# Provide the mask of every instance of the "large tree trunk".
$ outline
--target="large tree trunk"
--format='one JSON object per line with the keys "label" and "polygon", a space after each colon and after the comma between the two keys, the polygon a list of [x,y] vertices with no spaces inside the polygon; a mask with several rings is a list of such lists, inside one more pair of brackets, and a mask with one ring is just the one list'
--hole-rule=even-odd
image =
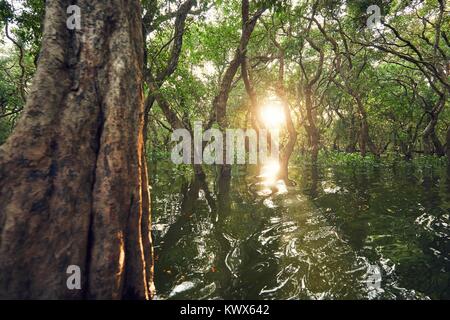
{"label": "large tree trunk", "polygon": [[[143,56],[140,1],[99,1],[81,0],[76,3],[81,8],[82,30],[72,31],[66,27],[67,8],[73,1],[51,1],[46,1],[46,14],[42,50],[37,71],[24,113],[13,134],[0,149],[0,298],[65,299],[97,298],[110,299],[132,298],[149,299],[153,293],[149,201],[146,166],[143,150],[143,103],[142,80]],[[78,265],[82,271],[82,290],[69,290],[66,285],[68,265]]]}

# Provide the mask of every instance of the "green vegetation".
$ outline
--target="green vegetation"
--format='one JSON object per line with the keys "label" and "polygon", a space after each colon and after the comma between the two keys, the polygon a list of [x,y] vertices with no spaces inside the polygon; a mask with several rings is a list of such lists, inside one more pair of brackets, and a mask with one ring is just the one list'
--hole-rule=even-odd
{"label": "green vegetation", "polygon": [[[318,151],[326,157],[322,161],[379,165],[378,157],[393,159],[423,159],[421,154],[443,157],[449,149],[450,113],[448,106],[449,86],[449,17],[445,1],[430,0],[422,2],[400,1],[283,1],[250,3],[249,14],[264,10],[251,35],[244,55],[238,57],[244,64],[233,67],[233,55],[239,46],[242,26],[241,1],[155,1],[143,0],[147,55],[145,87],[147,98],[147,146],[149,158],[153,160],[168,159],[172,145],[170,138],[171,131],[180,126],[191,130],[194,121],[201,120],[209,126],[216,111],[225,112],[227,126],[245,128],[263,126],[259,110],[269,96],[277,96],[287,105],[295,130],[285,130],[284,141],[297,138],[293,154],[316,160]],[[44,10],[42,1],[13,2],[1,1],[0,12],[4,46],[0,58],[0,143],[5,141],[22,109],[39,54]],[[382,17],[378,27],[370,28],[366,25],[371,18],[366,9],[373,4],[380,6]],[[221,106],[214,103],[225,89],[225,104]],[[227,71],[232,79],[226,84]],[[359,160],[355,153],[361,154],[364,160]]]}
{"label": "green vegetation", "polygon": [[444,157],[438,157],[434,155],[421,155],[416,157],[410,161],[405,161],[404,158],[395,153],[386,153],[380,158],[378,158],[373,155],[368,155],[364,157],[357,153],[333,152],[325,152],[320,155],[319,164],[326,166],[340,166],[361,167],[365,168],[370,167],[388,167],[396,165],[397,166],[410,166],[426,168],[441,168],[446,166],[448,160]]}
{"label": "green vegetation", "polygon": [[[448,0],[175,0],[82,1],[0,0],[0,298],[150,299],[156,294],[164,298],[293,299],[367,299],[449,299],[450,153],[450,14]],[[199,121],[203,130],[252,129],[259,133],[266,129],[280,129],[280,157],[258,165],[196,164],[172,164],[173,132],[180,129],[192,136]],[[68,292],[59,278],[68,262],[79,263],[84,272],[82,291]],[[81,28],[70,29],[65,20],[67,5],[79,5]],[[374,266],[383,277],[382,287],[373,289],[368,283]],[[250,150],[264,141],[259,135],[257,140],[240,140],[240,147]],[[193,138],[192,145],[205,151],[208,144]],[[223,150],[231,145],[225,138]]]}

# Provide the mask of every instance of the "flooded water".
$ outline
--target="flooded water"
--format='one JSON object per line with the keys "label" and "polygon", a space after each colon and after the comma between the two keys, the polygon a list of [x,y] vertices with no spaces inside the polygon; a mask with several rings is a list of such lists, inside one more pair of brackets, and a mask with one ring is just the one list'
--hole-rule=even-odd
{"label": "flooded water", "polygon": [[358,169],[346,167],[324,167],[298,166],[290,169],[290,177],[296,185],[288,186],[270,180],[270,173],[263,174],[236,172],[232,179],[219,179],[209,172],[206,178],[183,177],[173,168],[158,165],[152,172],[153,229],[156,259],[155,280],[159,299],[450,299],[450,179],[444,169],[420,169],[410,165],[386,168]]}

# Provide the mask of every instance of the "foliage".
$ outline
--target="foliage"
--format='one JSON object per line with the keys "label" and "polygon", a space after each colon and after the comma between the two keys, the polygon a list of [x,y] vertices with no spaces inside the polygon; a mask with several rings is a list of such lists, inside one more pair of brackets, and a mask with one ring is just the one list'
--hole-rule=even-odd
{"label": "foliage", "polygon": [[[438,145],[448,149],[447,132],[450,127],[450,111],[448,107],[448,59],[450,52],[448,45],[449,17],[447,10],[439,0],[416,1],[353,1],[335,0],[301,1],[284,0],[280,1],[250,1],[250,15],[262,8],[267,9],[257,23],[246,50],[250,77],[259,104],[278,89],[281,55],[285,65],[283,77],[287,100],[298,137],[295,151],[306,156],[312,150],[310,126],[312,122],[318,128],[319,146],[325,161],[379,166],[378,157],[386,158],[395,153],[399,159],[420,157],[423,153],[442,155]],[[158,84],[158,91],[169,108],[188,129],[198,119],[205,123],[214,116],[213,101],[221,89],[220,85],[239,45],[242,30],[241,11],[242,1],[203,0],[193,1],[181,33],[182,46],[176,61],[175,69]],[[23,0],[18,6],[16,1],[0,1],[0,27],[10,26],[11,36],[24,50],[24,76],[20,69],[20,48],[3,38],[6,49],[1,53],[0,90],[3,114],[23,108],[20,84],[26,94],[40,48],[44,10],[44,2],[39,0]],[[163,73],[173,56],[176,27],[182,5],[189,1],[177,1],[143,0],[144,26],[148,32],[146,47],[148,72],[155,75]],[[154,102],[149,113],[148,142],[149,157],[153,160],[167,158],[171,145],[170,138],[171,124],[159,102]],[[250,102],[239,69],[231,86],[226,107],[228,127],[249,127]],[[371,5],[377,5],[381,8],[383,26],[372,30],[366,26],[368,17],[367,8]],[[312,120],[307,121],[305,86],[317,72],[319,79],[312,87]],[[13,127],[17,116],[0,118],[1,142]],[[366,142],[372,155],[359,159],[355,152],[364,153],[364,125],[368,126]],[[148,96],[153,96],[147,81],[144,85]]]}
{"label": "foliage", "polygon": [[370,155],[363,157],[358,153],[331,152],[321,153],[319,165],[326,167],[332,166],[335,167],[368,168],[382,167],[387,168],[395,166],[399,166],[403,167],[410,166],[415,168],[424,169],[433,168],[438,169],[442,169],[446,167],[447,162],[446,158],[439,157],[432,155],[423,155],[415,157],[412,161],[407,161],[397,153],[387,153],[380,158]]}

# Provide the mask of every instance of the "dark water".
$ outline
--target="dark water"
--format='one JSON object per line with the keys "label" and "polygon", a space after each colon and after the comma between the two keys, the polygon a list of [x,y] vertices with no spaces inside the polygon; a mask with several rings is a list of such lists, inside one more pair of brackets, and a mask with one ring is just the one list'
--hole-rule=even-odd
{"label": "dark water", "polygon": [[172,168],[158,166],[153,173],[153,213],[156,262],[155,279],[159,299],[450,299],[450,181],[445,170],[422,169],[409,166],[369,169],[296,167],[290,169],[290,176],[297,184],[284,190],[266,184],[254,173],[237,172],[231,179],[217,179],[210,172],[205,179],[184,178]]}

